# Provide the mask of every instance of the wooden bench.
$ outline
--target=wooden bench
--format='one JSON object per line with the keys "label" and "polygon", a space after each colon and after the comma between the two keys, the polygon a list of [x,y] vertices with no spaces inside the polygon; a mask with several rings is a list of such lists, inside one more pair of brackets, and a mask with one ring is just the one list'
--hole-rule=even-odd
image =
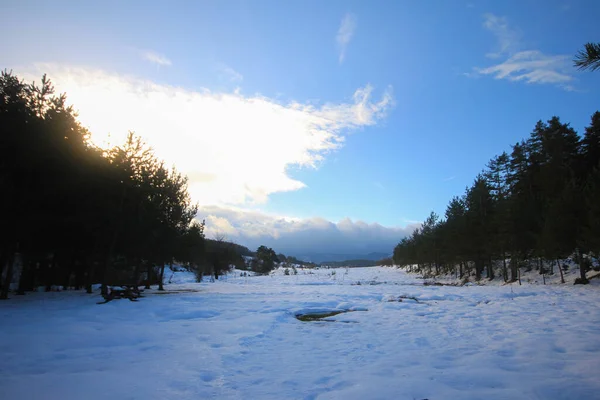
{"label": "wooden bench", "polygon": [[137,301],[138,298],[142,297],[141,294],[144,290],[140,290],[137,285],[121,285],[120,288],[121,289],[110,287],[107,295],[103,295],[104,301],[96,304],[104,304],[115,299],[121,299],[126,298],[132,301]]}

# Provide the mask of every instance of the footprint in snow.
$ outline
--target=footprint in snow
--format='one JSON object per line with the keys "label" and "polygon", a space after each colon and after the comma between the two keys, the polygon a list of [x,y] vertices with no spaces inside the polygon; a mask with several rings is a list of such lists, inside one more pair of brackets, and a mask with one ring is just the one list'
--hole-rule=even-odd
{"label": "footprint in snow", "polygon": [[210,382],[216,379],[216,375],[214,372],[210,371],[205,371],[200,373],[200,378],[205,382]]}

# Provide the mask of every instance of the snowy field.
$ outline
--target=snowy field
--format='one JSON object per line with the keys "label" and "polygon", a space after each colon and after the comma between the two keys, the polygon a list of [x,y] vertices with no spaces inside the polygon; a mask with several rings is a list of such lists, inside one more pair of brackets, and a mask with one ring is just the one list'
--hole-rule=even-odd
{"label": "snowy field", "polygon": [[[209,399],[430,399],[600,399],[600,288],[593,286],[522,285],[479,287],[421,286],[422,281],[397,270],[384,267],[306,271],[287,276],[280,271],[275,276],[253,277],[228,276],[220,282],[195,284],[185,272],[173,278],[180,283],[167,285],[168,294],[146,291],[138,303],[120,299],[99,306],[100,296],[74,292],[35,293],[0,303],[0,399]],[[295,318],[296,313],[353,309],[320,322],[302,322]]]}

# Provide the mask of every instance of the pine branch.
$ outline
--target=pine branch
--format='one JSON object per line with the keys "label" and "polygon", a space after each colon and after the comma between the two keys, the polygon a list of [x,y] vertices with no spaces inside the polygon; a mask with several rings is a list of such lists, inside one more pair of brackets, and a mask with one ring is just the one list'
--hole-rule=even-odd
{"label": "pine branch", "polygon": [[573,61],[575,66],[576,67],[581,70],[585,70],[589,69],[593,71],[600,69],[600,43],[586,43],[583,50],[578,51]]}

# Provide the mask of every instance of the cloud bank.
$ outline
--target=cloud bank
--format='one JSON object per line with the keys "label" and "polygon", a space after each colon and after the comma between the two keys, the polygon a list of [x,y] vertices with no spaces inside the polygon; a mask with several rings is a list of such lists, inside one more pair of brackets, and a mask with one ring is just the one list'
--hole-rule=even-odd
{"label": "cloud bank", "polygon": [[280,252],[291,255],[312,257],[314,261],[318,261],[316,254],[323,255],[328,254],[365,255],[372,252],[379,252],[391,254],[395,245],[405,236],[411,233],[419,224],[410,224],[405,227],[388,228],[376,223],[370,224],[360,221],[353,221],[347,218],[335,223],[319,218],[300,219],[269,215],[261,212],[227,208],[214,206],[200,208],[198,219],[206,219],[206,231],[207,237],[214,237],[218,235],[223,235],[228,239],[247,246],[252,250],[263,244],[271,247]]}
{"label": "cloud bank", "polygon": [[239,93],[218,93],[207,90],[194,90],[160,84],[130,76],[125,76],[94,69],[46,64],[37,66],[25,78],[37,79],[46,71],[59,92],[67,92],[68,101],[74,104],[79,113],[79,120],[92,131],[92,139],[96,144],[104,146],[122,143],[129,129],[135,131],[155,150],[156,155],[188,176],[190,193],[200,205],[252,205],[266,202],[270,194],[301,189],[304,183],[289,176],[287,170],[290,166],[315,167],[329,152],[342,146],[347,133],[360,128],[376,124],[393,105],[392,91],[386,90],[378,101],[372,99],[373,88],[369,85],[356,90],[351,101],[317,105],[295,102],[284,104],[260,95],[243,95]]}

